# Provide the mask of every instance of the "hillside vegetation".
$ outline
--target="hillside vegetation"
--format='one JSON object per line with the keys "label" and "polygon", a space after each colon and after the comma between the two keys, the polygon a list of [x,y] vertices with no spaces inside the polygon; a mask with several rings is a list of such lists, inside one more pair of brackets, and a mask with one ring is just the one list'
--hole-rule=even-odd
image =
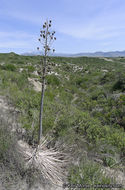
{"label": "hillside vegetation", "polygon": [[[71,154],[73,159],[72,164],[67,168],[68,172],[68,181],[72,184],[111,184],[119,182],[118,172],[125,173],[125,89],[125,58],[94,58],[82,57],[76,58],[50,57],[47,70],[44,106],[43,127],[43,135],[49,134],[52,140],[49,146],[55,146]],[[21,137],[31,145],[36,143],[37,139],[39,120],[40,99],[41,73],[41,56],[23,56],[12,53],[8,54],[0,54],[0,94],[6,97],[11,103],[15,107],[19,110],[19,114],[18,121],[25,132]],[[0,162],[3,163],[10,146],[11,145],[7,142],[3,145],[2,137],[3,133],[3,128],[0,128]],[[106,167],[111,169],[107,172]],[[11,141],[11,137],[6,140]],[[114,171],[111,176],[111,170]]]}

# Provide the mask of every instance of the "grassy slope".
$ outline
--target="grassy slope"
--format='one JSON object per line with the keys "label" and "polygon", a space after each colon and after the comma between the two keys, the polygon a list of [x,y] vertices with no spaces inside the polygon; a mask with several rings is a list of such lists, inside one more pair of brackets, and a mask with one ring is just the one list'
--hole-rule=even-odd
{"label": "grassy slope", "polygon": [[[48,75],[46,78],[47,88],[45,94],[43,128],[44,135],[49,132],[54,138],[54,142],[60,142],[69,147],[77,146],[77,150],[75,156],[80,159],[79,166],[71,166],[69,181],[75,183],[82,183],[83,180],[82,175],[84,176],[84,183],[92,184],[94,179],[94,183],[109,183],[112,181],[100,174],[100,165],[94,164],[93,160],[88,161],[84,160],[83,149],[88,152],[88,157],[92,158],[97,156],[98,159],[102,160],[104,165],[111,166],[120,160],[125,154],[125,115],[124,117],[125,109],[125,62],[124,58],[119,59],[117,58],[112,61],[108,61],[98,58],[89,58],[85,57],[77,58],[70,58],[52,57],[49,62],[54,63],[47,69],[58,73],[60,75]],[[28,77],[33,78],[37,78],[37,80],[41,81],[41,76],[35,76],[32,72],[36,70],[40,71],[40,56],[33,57],[25,56],[20,56],[12,53],[10,54],[0,54],[0,63],[6,63],[0,66],[0,92],[8,97],[13,103],[17,107],[21,110],[20,122],[27,132],[26,138],[28,142],[32,143],[37,140],[38,121],[39,111],[40,93],[33,90],[33,88],[28,81]],[[24,68],[22,72],[18,72],[20,68]],[[74,173],[74,168],[76,172]]]}

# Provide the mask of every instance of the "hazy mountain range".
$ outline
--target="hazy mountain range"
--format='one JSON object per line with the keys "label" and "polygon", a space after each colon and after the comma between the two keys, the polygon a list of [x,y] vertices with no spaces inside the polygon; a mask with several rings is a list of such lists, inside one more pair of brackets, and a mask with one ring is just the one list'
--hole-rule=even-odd
{"label": "hazy mountain range", "polygon": [[[103,52],[99,51],[101,52],[87,53],[83,53],[71,54],[61,53],[57,53],[51,54],[51,56],[55,56],[70,57],[80,57],[84,56],[93,57],[125,57],[125,51],[115,51],[107,52]],[[29,56],[27,55],[32,56],[41,55],[41,52],[37,52],[33,51],[35,52],[26,53],[22,54],[25,55]]]}

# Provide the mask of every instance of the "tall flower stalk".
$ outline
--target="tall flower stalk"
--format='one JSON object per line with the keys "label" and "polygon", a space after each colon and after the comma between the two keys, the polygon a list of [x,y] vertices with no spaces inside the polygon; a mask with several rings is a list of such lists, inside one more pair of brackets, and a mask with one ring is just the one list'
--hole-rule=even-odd
{"label": "tall flower stalk", "polygon": [[[58,185],[60,184],[62,187],[65,177],[65,171],[64,173],[66,163],[68,162],[66,154],[62,153],[56,149],[51,147],[49,148],[48,149],[47,145],[49,141],[49,137],[48,136],[44,137],[42,137],[42,131],[43,111],[44,96],[45,88],[45,82],[48,59],[49,52],[51,51],[50,47],[51,47],[54,40],[56,40],[56,37],[54,37],[55,33],[55,31],[51,31],[51,20],[47,20],[43,25],[42,29],[40,32],[40,38],[38,39],[42,46],[43,50],[42,49],[43,55],[43,60],[42,77],[42,81],[41,100],[40,107],[39,124],[38,139],[38,143],[36,147],[31,147],[25,143],[18,143],[19,145],[19,152],[21,152],[22,159],[24,159],[25,163],[27,169],[32,169],[32,171],[34,171],[38,173],[39,178],[41,177],[40,176],[45,179],[51,184]],[[37,49],[39,50],[39,46]],[[54,53],[55,49],[53,49]]]}
{"label": "tall flower stalk", "polygon": [[[41,99],[40,107],[39,124],[38,139],[38,143],[39,145],[42,135],[42,131],[43,127],[42,122],[43,124],[43,108],[44,98],[45,86],[45,82],[46,72],[47,64],[48,60],[47,60],[49,52],[51,51],[51,48],[50,48],[54,40],[56,40],[56,37],[53,35],[55,35],[55,31],[51,31],[51,27],[52,21],[50,20],[46,20],[46,21],[43,25],[42,30],[40,32],[40,38],[38,39],[41,44],[42,44],[43,52],[43,61],[42,78],[42,82]],[[54,53],[55,50],[56,49],[52,49]],[[39,50],[39,46],[37,49]]]}

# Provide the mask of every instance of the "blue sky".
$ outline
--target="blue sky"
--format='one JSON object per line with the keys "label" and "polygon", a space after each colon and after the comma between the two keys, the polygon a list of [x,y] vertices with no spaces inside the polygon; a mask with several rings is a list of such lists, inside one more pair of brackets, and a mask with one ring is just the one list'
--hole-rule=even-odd
{"label": "blue sky", "polygon": [[43,23],[47,18],[52,20],[52,24],[53,28],[56,32],[57,40],[54,45],[57,53],[76,53],[85,52],[106,51],[125,50],[125,0],[0,0],[0,52],[9,52],[13,51],[17,53],[20,53],[36,51],[37,46],[39,46],[38,37],[39,39],[39,32]]}

